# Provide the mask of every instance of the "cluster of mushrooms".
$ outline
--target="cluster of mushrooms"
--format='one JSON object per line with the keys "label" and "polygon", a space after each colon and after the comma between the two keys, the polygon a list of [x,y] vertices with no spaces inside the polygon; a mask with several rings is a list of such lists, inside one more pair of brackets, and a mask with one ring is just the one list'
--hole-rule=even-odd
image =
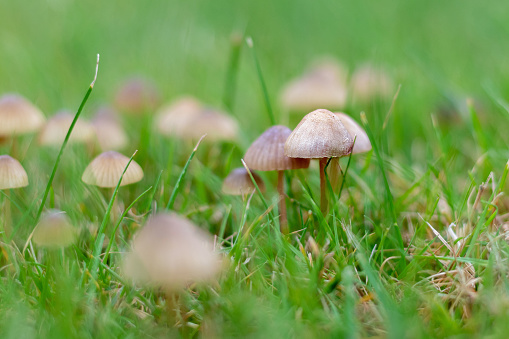
{"label": "cluster of mushrooms", "polygon": [[[135,117],[133,121],[152,121],[146,118],[150,112],[157,112],[151,128],[164,136],[195,141],[206,134],[207,142],[236,140],[239,132],[238,123],[230,115],[208,107],[192,97],[183,97],[158,109],[159,96],[154,86],[144,80],[134,79],[120,89],[115,98],[115,108],[100,107],[91,122],[79,118],[70,137],[69,142],[86,144],[93,152],[98,149],[103,150],[84,170],[82,179],[86,184],[109,188],[115,188],[123,174],[121,186],[136,183],[144,177],[143,169],[133,160],[127,168],[130,159],[117,151],[128,146],[128,137],[115,110]],[[244,154],[245,167],[235,168],[224,180],[223,192],[227,194],[246,195],[254,192],[255,185],[264,192],[263,180],[253,171],[278,171],[279,213],[281,232],[288,235],[290,229],[286,215],[286,197],[284,187],[284,171],[309,168],[311,159],[319,159],[321,202],[322,213],[327,211],[325,168],[329,159],[370,151],[371,146],[368,136],[359,124],[345,113],[334,113],[325,109],[316,109],[304,116],[294,130],[282,125],[272,126],[257,138]],[[160,212],[150,217],[134,239],[132,250],[125,261],[124,272],[136,281],[173,290],[181,289],[190,283],[211,279],[220,271],[221,260],[214,248],[214,243],[211,236],[187,219],[174,213]],[[42,146],[61,146],[75,116],[66,111],[60,111],[48,120],[38,108],[20,95],[6,94],[0,98],[0,141],[12,143],[12,153],[15,153],[16,136],[23,134],[37,133],[37,142]],[[292,81],[282,94],[282,103],[290,111],[301,111],[311,107],[342,107],[346,101],[345,79],[339,67],[329,63],[313,69],[298,80]],[[76,231],[65,212],[58,210],[49,210],[41,217],[32,234],[33,242],[46,247],[66,247],[74,242]],[[28,186],[28,176],[19,161],[9,155],[0,155],[0,191]],[[389,86],[383,75],[363,67],[352,79],[353,89],[362,95],[379,95]],[[4,234],[9,232],[9,206],[7,198],[3,205]],[[376,77],[378,86],[365,79]],[[367,81],[368,85],[361,85],[362,81]]]}

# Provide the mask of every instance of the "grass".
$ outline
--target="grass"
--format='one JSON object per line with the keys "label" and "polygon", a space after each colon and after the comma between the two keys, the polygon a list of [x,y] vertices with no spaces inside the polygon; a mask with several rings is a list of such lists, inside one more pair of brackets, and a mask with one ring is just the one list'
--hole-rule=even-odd
{"label": "grass", "polygon": [[[505,337],[509,327],[508,213],[507,184],[509,150],[507,96],[509,67],[506,60],[509,50],[504,38],[509,29],[507,2],[497,1],[489,6],[473,1],[454,0],[443,3],[396,1],[390,3],[321,1],[233,2],[224,1],[156,2],[115,1],[90,3],[50,0],[29,5],[14,1],[2,4],[0,38],[2,59],[0,92],[18,91],[33,101],[49,116],[64,106],[89,119],[99,103],[110,102],[119,83],[134,73],[155,79],[165,100],[187,93],[228,111],[239,120],[242,131],[239,143],[210,144],[205,136],[199,147],[140,131],[141,123],[130,117],[124,121],[133,142],[122,152],[139,160],[146,174],[142,182],[115,190],[116,197],[81,182],[84,167],[96,156],[80,145],[70,144],[61,152],[38,146],[33,135],[20,138],[17,145],[18,158],[29,173],[29,187],[0,193],[2,207],[9,200],[14,239],[0,243],[0,334],[1,338],[204,337],[348,337],[437,338],[448,337]],[[221,181],[232,168],[242,166],[241,158],[251,142],[273,122],[281,123],[284,116],[277,98],[283,85],[298,74],[317,56],[332,55],[344,61],[351,70],[367,60],[388,69],[401,88],[394,102],[379,98],[364,104],[349,102],[345,111],[364,124],[374,147],[372,153],[339,160],[346,174],[340,199],[332,202],[328,216],[320,213],[317,168],[286,173],[290,237],[281,236],[277,222],[276,175],[260,172],[268,189],[264,194],[255,193],[246,200],[221,194]],[[213,233],[228,264],[216,283],[185,289],[180,301],[185,311],[177,329],[168,322],[164,298],[158,292],[130,284],[121,272],[122,259],[136,233],[150,214],[170,208]],[[46,250],[27,241],[43,209],[65,209],[80,235],[75,245],[64,250]],[[88,93],[82,105],[83,91],[93,76],[96,52],[101,54],[100,72],[93,93]],[[231,39],[232,33],[253,38],[257,53]],[[123,209],[120,214],[111,213],[114,198]],[[291,115],[289,127],[294,128],[302,115]],[[1,144],[0,154],[10,153],[11,144]]]}

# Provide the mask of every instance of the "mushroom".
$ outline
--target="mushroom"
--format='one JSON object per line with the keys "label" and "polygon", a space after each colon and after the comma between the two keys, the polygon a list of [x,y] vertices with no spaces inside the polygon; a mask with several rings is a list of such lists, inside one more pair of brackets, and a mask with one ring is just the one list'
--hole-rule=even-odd
{"label": "mushroom", "polygon": [[10,232],[11,226],[9,190],[11,189],[24,187],[29,185],[27,173],[21,164],[15,159],[8,155],[0,155],[0,190],[5,190],[6,197],[3,205],[3,209],[4,231],[6,235]]}
{"label": "mushroom", "polygon": [[201,113],[202,109],[201,103],[193,97],[183,97],[170,104],[165,106],[158,111],[155,121],[155,127],[161,135],[170,136],[174,136],[180,138],[186,138],[183,132],[187,129],[190,123],[195,117]]}
{"label": "mushroom", "polygon": [[351,83],[352,95],[354,99],[363,102],[367,102],[377,97],[384,99],[390,96],[393,85],[389,75],[381,69],[375,67],[369,64],[365,64],[356,69],[352,76]]}
{"label": "mushroom", "polygon": [[95,131],[100,148],[104,151],[115,150],[121,149],[127,146],[128,140],[127,135],[118,119],[114,110],[108,107],[100,107],[92,120],[92,125]]}
{"label": "mushroom", "polygon": [[345,68],[336,61],[330,59],[316,64],[303,75],[289,83],[284,89],[281,96],[281,100],[284,107],[295,112],[308,111],[317,107],[338,108],[343,108],[346,102],[347,97],[346,74]]}
{"label": "mushroom", "polygon": [[74,241],[76,236],[76,232],[65,212],[58,210],[51,210],[42,216],[33,234],[33,239],[35,243],[42,247],[55,248],[63,248],[71,245]]}
{"label": "mushroom", "polygon": [[4,94],[0,99],[0,121],[2,122],[0,125],[0,136],[4,136],[8,137],[16,135],[35,132],[43,125],[45,118],[41,111],[27,100],[18,94],[9,93],[11,94]]}
{"label": "mushroom", "polygon": [[[129,158],[115,151],[108,151],[102,153],[93,160],[86,168],[83,174],[82,179],[86,184],[93,185],[100,187],[111,188],[115,188],[123,172],[129,161]],[[123,186],[138,182],[143,178],[143,171],[139,165],[133,160],[127,169],[122,179],[120,186]]]}
{"label": "mushroom", "polygon": [[288,234],[288,227],[283,179],[284,179],[284,170],[300,169],[309,167],[310,159],[298,158],[289,158],[284,153],[284,146],[288,137],[292,132],[290,128],[281,125],[277,125],[269,128],[253,142],[244,156],[244,160],[248,167],[260,171],[278,171],[278,180],[277,187],[279,195],[280,225],[282,234]]}
{"label": "mushroom", "polygon": [[[68,111],[64,110],[58,112],[47,121],[40,131],[38,137],[38,141],[40,145],[49,146],[59,146],[63,143],[74,118],[74,115]],[[70,136],[69,142],[91,144],[95,138],[95,132],[92,125],[87,121],[82,118],[78,119]]]}
{"label": "mushroom", "polygon": [[149,80],[138,77],[134,77],[125,81],[125,82],[118,90],[115,97],[115,102],[116,106],[121,112],[133,115],[139,115],[151,112],[157,105],[159,101],[159,94],[155,85]]}
{"label": "mushroom", "polygon": [[239,129],[237,121],[229,115],[221,111],[209,108],[201,110],[200,114],[193,114],[192,118],[184,125],[182,127],[182,134],[184,138],[192,140],[197,140],[205,134],[208,134],[206,140],[211,141],[219,141],[234,140],[237,138]]}
{"label": "mushroom", "polygon": [[[223,181],[222,190],[225,194],[232,195],[241,195],[244,197],[248,194],[252,193],[256,188],[253,183],[248,173],[244,167],[233,169],[230,173]],[[265,186],[262,179],[253,171],[250,171],[253,177],[261,192],[265,192]]]}
{"label": "mushroom", "polygon": [[324,109],[318,109],[306,115],[301,121],[290,135],[285,143],[284,150],[285,155],[292,158],[302,158],[319,159],[320,169],[320,177],[321,209],[324,214],[327,210],[327,203],[325,173],[325,167],[329,158],[334,157],[341,157],[351,153],[353,145],[353,139],[340,120],[336,115],[329,111]]}

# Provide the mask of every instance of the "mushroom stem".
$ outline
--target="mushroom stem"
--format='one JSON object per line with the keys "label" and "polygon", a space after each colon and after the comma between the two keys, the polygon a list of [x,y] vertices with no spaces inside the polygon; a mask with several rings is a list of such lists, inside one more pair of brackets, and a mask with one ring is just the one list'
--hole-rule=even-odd
{"label": "mushroom stem", "polygon": [[3,216],[4,221],[3,226],[4,239],[7,244],[9,237],[10,237],[12,232],[11,219],[11,210],[10,205],[9,190],[5,190],[5,194],[3,204],[3,212],[4,218]]}
{"label": "mushroom stem", "polygon": [[278,179],[277,188],[279,195],[279,208],[280,218],[279,216],[280,227],[281,233],[285,235],[289,233],[288,221],[287,220],[286,201],[284,191],[284,170],[280,170],[279,172],[278,170]]}
{"label": "mushroom stem", "polygon": [[327,211],[328,207],[328,200],[327,202],[326,186],[325,169],[328,159],[329,158],[320,158],[319,161],[320,175],[320,179],[321,205],[321,211],[323,215],[325,215]]}

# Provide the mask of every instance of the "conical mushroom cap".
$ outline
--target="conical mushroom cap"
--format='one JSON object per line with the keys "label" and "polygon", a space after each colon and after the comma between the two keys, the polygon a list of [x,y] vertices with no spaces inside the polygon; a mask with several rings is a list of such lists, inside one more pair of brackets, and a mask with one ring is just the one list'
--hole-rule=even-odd
{"label": "conical mushroom cap", "polygon": [[185,138],[184,133],[194,118],[201,113],[202,107],[199,101],[191,97],[183,97],[159,110],[155,123],[156,129],[162,134],[168,136],[175,136],[181,138]]}
{"label": "conical mushroom cap", "polygon": [[21,96],[16,94],[4,94],[0,99],[0,136],[9,136],[35,132],[43,125],[45,118],[41,111],[27,100]]}
{"label": "conical mushroom cap", "polygon": [[155,85],[151,82],[142,78],[133,78],[126,81],[119,89],[115,97],[115,102],[116,106],[121,112],[134,115],[146,113],[155,109],[159,101],[159,94]]}
{"label": "conical mushroom cap", "polygon": [[318,107],[337,108],[341,108],[345,106],[347,98],[347,86],[345,80],[345,73],[340,66],[335,63],[328,62],[322,63],[317,64],[302,76],[290,82],[283,91],[281,99],[283,106],[292,111],[308,111]]}
{"label": "conical mushroom cap", "polygon": [[353,140],[345,127],[337,116],[328,110],[322,109],[318,109],[306,115],[297,126],[287,139],[284,150],[287,157],[304,158],[318,158],[341,157],[350,154],[353,144]]}
{"label": "conical mushroom cap", "polygon": [[[223,193],[231,195],[244,195],[252,193],[256,189],[249,175],[244,167],[240,167],[235,169],[231,171],[229,175],[224,179],[222,189]],[[265,186],[261,178],[253,171],[250,171],[253,177],[261,192],[265,192]]]}
{"label": "conical mushroom cap", "polygon": [[[129,161],[129,158],[115,151],[107,151],[98,156],[88,165],[83,174],[82,179],[86,184],[102,187],[116,187],[117,184],[123,172]],[[140,181],[143,177],[143,171],[139,165],[133,160],[130,164],[124,175],[120,186],[128,185]]]}
{"label": "conical mushroom cap", "polygon": [[[49,119],[39,132],[38,139],[39,144],[49,146],[59,146],[63,143],[74,118],[74,115],[67,111],[60,111]],[[69,142],[80,143],[88,143],[93,141],[95,137],[95,132],[92,125],[87,121],[81,118],[79,118],[74,127],[69,139]]]}
{"label": "conical mushroom cap", "polygon": [[210,109],[205,109],[199,114],[194,116],[182,129],[182,137],[186,139],[195,140],[199,139],[202,135],[207,134],[206,141],[235,140],[238,134],[238,124],[235,119],[225,113]]}
{"label": "conical mushroom cap", "polygon": [[211,280],[220,272],[221,262],[219,255],[214,251],[213,240],[211,236],[187,219],[174,214],[160,213],[150,218],[145,225],[136,236],[133,242],[133,251],[126,264],[126,274],[135,280],[172,291],[180,289],[191,283]]}
{"label": "conical mushroom cap", "polygon": [[276,126],[273,126],[268,129],[254,141],[245,154],[244,160],[249,168],[262,171],[285,170],[304,168],[309,167],[310,159],[294,158],[289,158],[284,153],[284,146],[287,139],[292,132],[290,128],[280,125]]}
{"label": "conical mushroom cap", "polygon": [[96,134],[99,145],[103,151],[122,149],[127,146],[128,140],[127,135],[113,110],[106,107],[102,107],[97,112],[92,121],[92,124]]}
{"label": "conical mushroom cap", "polygon": [[76,236],[76,232],[65,212],[57,210],[51,210],[42,216],[38,225],[34,232],[33,237],[34,242],[40,246],[47,247],[66,247],[70,245],[74,242]]}
{"label": "conical mushroom cap", "polygon": [[345,127],[348,131],[350,133],[351,137],[355,139],[355,143],[352,152],[354,154],[362,153],[370,151],[372,148],[369,138],[366,133],[364,129],[352,118],[348,115],[339,111],[338,113],[333,113],[338,116]]}
{"label": "conical mushroom cap", "polygon": [[21,164],[17,160],[13,158],[8,155],[0,155],[0,190],[7,189],[18,188],[28,186],[28,177],[26,172]]}

